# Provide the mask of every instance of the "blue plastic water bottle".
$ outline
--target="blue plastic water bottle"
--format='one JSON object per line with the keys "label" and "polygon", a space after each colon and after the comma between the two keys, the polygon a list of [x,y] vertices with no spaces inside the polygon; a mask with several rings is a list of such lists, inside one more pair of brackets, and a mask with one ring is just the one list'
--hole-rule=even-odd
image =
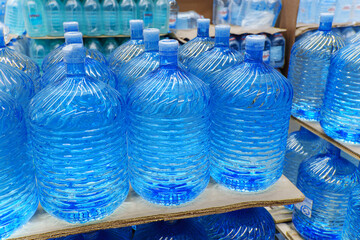
{"label": "blue plastic water bottle", "polygon": [[267,7],[268,7],[267,11],[268,11],[274,15],[272,26],[273,27],[275,26],[277,19],[281,11],[282,7],[282,1],[280,0],[267,0]]}
{"label": "blue plastic water bottle", "polygon": [[334,15],[327,13],[321,15],[321,22],[319,28],[319,30],[307,37],[301,39],[294,44],[291,51],[290,63],[288,77],[294,88],[294,96],[292,108],[292,115],[298,118],[311,121],[320,121],[320,110],[323,103],[326,82],[328,75],[330,65],[330,61],[332,53],[342,48],[344,44],[342,37],[331,31],[333,16]]}
{"label": "blue plastic water bottle", "polygon": [[144,28],[149,28],[153,27],[154,17],[154,5],[153,0],[141,0],[138,2],[137,11],[137,17],[138,19],[142,19],[144,23]]}
{"label": "blue plastic water bottle", "polygon": [[170,12],[169,4],[168,0],[155,0],[154,22],[154,27],[159,29],[161,34],[165,34],[168,33],[169,29],[169,10]]}
{"label": "blue plastic water bottle", "polygon": [[35,61],[38,66],[41,66],[43,60],[50,52],[49,44],[49,40],[37,39],[31,39],[30,42],[30,57]]}
{"label": "blue plastic water bottle", "polygon": [[64,17],[64,11],[65,11],[63,2],[60,0],[47,0],[45,4],[45,10],[48,28],[48,32],[49,36],[62,36],[64,33],[63,27]]}
{"label": "blue plastic water bottle", "polygon": [[117,76],[119,82],[117,90],[121,93],[122,96],[126,96],[129,87],[140,78],[153,71],[158,68],[160,64],[159,47],[159,38],[160,38],[158,29],[151,28],[149,29],[145,29],[143,33],[144,37],[145,47],[145,52],[125,63],[120,70]]}
{"label": "blue plastic water bottle", "polygon": [[105,42],[104,43],[103,47],[105,56],[108,58],[111,54],[118,46],[118,44],[115,38],[107,38]]}
{"label": "blue plastic water bottle", "polygon": [[103,230],[92,232],[74,235],[53,239],[47,239],[50,240],[131,240],[132,238],[132,231],[131,227],[123,227],[125,228],[120,228]]}
{"label": "blue plastic water bottle", "polygon": [[84,32],[85,28],[84,17],[84,10],[82,5],[80,1],[78,0],[66,0],[64,4],[65,6],[65,20],[68,22],[72,22],[70,21],[77,22],[79,24],[81,32]]}
{"label": "blue plastic water bottle", "polygon": [[358,226],[358,224],[360,220],[360,186],[356,186],[358,187],[355,187],[350,197],[348,205],[347,214],[342,234],[342,240],[351,240],[359,238],[360,234],[360,230]]}
{"label": "blue plastic water bottle", "polygon": [[85,0],[84,7],[84,17],[85,29],[84,34],[90,36],[98,36],[103,34],[102,27],[102,12],[101,5],[99,1],[100,0]]}
{"label": "blue plastic water bottle", "polygon": [[41,205],[50,214],[71,223],[83,223],[104,218],[112,213],[126,198],[129,188],[127,170],[126,145],[124,101],[117,91],[106,84],[93,78],[86,76],[85,67],[85,61],[86,57],[85,50],[81,44],[70,44],[63,48],[66,70],[66,77],[52,83],[42,90],[32,99],[29,110],[30,122],[30,133]]}
{"label": "blue plastic water bottle", "polygon": [[[13,97],[1,91],[0,94],[0,137],[0,174],[1,178],[0,189],[0,238],[5,239],[17,229],[28,221],[36,211],[38,204],[38,200],[35,182],[34,166],[31,160],[27,158],[26,149],[27,134],[25,126],[25,117],[21,107]],[[3,70],[3,64],[0,68]]]}
{"label": "blue plastic water bottle", "polygon": [[99,40],[100,39],[94,38],[89,38],[85,39],[85,47],[90,50],[95,50],[101,53],[105,52],[104,51],[104,50]]}
{"label": "blue plastic water bottle", "polygon": [[353,0],[340,0],[336,1],[336,8],[334,20],[335,23],[344,23],[351,22],[351,18],[353,6]]}
{"label": "blue plastic water bottle", "polygon": [[275,224],[273,218],[265,208],[250,208],[231,212],[220,214],[206,216],[197,218],[205,228],[209,240],[234,240],[232,239],[241,240],[257,239],[260,240],[275,240]]}
{"label": "blue plastic water bottle", "polygon": [[328,143],[327,152],[313,157],[302,162],[299,169],[299,173],[297,181],[297,187],[306,197],[305,201],[295,205],[293,217],[293,222],[296,228],[301,235],[308,239],[341,239],[341,235],[345,219],[349,197],[354,187],[360,183],[360,174],[356,167],[346,159],[340,157],[340,150]]}
{"label": "blue plastic water bottle", "polygon": [[198,77],[206,83],[210,84],[213,78],[215,78],[218,73],[227,68],[243,61],[243,58],[240,52],[233,49],[229,47],[230,26],[226,25],[217,25],[215,28],[215,46],[211,49],[198,55],[197,57],[188,62],[187,67],[189,72],[190,72]]}
{"label": "blue plastic water bottle", "polygon": [[102,3],[102,7],[103,15],[102,13],[103,18],[102,23],[103,21],[103,34],[105,35],[112,36],[119,35],[121,32],[120,17],[120,11],[119,4],[117,0],[104,0]]}
{"label": "blue plastic water bottle", "polygon": [[45,11],[44,7],[43,2],[42,0],[24,0],[24,15],[25,25],[27,32],[28,35],[32,37],[42,37],[48,35],[47,26],[47,19],[45,15]]}
{"label": "blue plastic water bottle", "polygon": [[137,12],[137,8],[136,4],[134,0],[121,0],[120,5],[121,29],[121,34],[125,35],[129,35],[131,33],[130,20],[136,19]]}
{"label": "blue plastic water bottle", "polygon": [[238,64],[223,71],[211,84],[212,95],[211,160],[211,175],[219,183],[231,189],[244,192],[252,192],[264,190],[271,186],[281,177],[283,167],[293,91],[290,82],[280,73],[269,65],[263,63],[262,59],[265,40],[264,36],[254,35],[246,37],[246,50],[244,63]]}
{"label": "blue plastic water bottle", "polygon": [[6,4],[5,15],[5,19],[4,21],[5,25],[9,27],[10,31],[10,33],[18,35],[22,35],[25,31],[25,25],[23,13],[23,5],[22,0],[7,0]]}
{"label": "blue plastic water bottle", "polygon": [[208,87],[199,79],[180,69],[177,63],[178,42],[174,40],[163,40],[159,42],[160,67],[151,73],[137,80],[130,88],[127,95],[128,119],[128,146],[130,181],[134,190],[145,199],[153,203],[169,206],[182,204],[196,198],[207,186],[209,179],[208,141],[209,134],[208,130],[209,124],[209,103],[210,93]]}
{"label": "blue plastic water bottle", "polygon": [[179,48],[179,62],[183,68],[187,68],[188,66],[188,62],[189,62],[200,54],[208,50],[214,46],[214,42],[212,38],[209,37],[209,35],[210,19],[198,19],[197,22],[197,37],[191,40]]}
{"label": "blue plastic water bottle", "polygon": [[143,21],[141,20],[132,20],[130,21],[131,33],[131,39],[118,47],[119,48],[115,49],[108,59],[110,67],[115,74],[117,75],[121,68],[123,64],[127,62],[133,58],[144,52],[143,29]]}
{"label": "blue plastic water bottle", "polygon": [[207,236],[203,226],[199,223],[193,219],[181,219],[181,220],[161,222],[156,222],[137,226],[137,230],[135,231],[134,240],[161,240],[165,239],[178,240],[208,240]]}
{"label": "blue plastic water bottle", "polygon": [[286,41],[282,34],[283,33],[275,33],[271,38],[270,58],[270,64],[275,68],[281,68],[284,66],[285,62],[285,47]]}

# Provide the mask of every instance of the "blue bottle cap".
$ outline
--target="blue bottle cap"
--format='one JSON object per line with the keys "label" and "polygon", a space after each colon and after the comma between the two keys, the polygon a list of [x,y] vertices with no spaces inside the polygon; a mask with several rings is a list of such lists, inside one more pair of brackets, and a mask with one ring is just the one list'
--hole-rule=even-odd
{"label": "blue bottle cap", "polygon": [[261,35],[250,35],[246,37],[245,42],[245,49],[251,51],[263,51],[265,46],[265,36]]}
{"label": "blue bottle cap", "polygon": [[210,19],[198,19],[197,21],[197,25],[198,29],[209,29],[210,25]]}
{"label": "blue bottle cap", "polygon": [[177,53],[179,44],[177,40],[168,39],[164,39],[159,42],[159,49],[160,55],[176,55]]}
{"label": "blue bottle cap", "polygon": [[78,22],[74,22],[76,21],[72,22],[64,22],[63,25],[64,30],[65,34],[67,32],[78,32],[79,30],[79,26]]}
{"label": "blue bottle cap", "polygon": [[159,29],[153,28],[148,28],[143,31],[144,39],[145,42],[158,42],[160,38],[160,33]]}
{"label": "blue bottle cap", "polygon": [[217,37],[224,38],[222,37],[229,38],[230,36],[230,26],[228,25],[219,25],[215,26],[215,37]]}
{"label": "blue bottle cap", "polygon": [[78,43],[79,44],[83,44],[83,37],[82,33],[78,32],[68,32],[64,34],[65,38],[65,43],[68,44],[74,44]]}
{"label": "blue bottle cap", "polygon": [[86,55],[85,50],[85,49],[82,44],[69,44],[71,45],[66,45],[62,50],[64,54],[64,62],[67,63],[83,63],[85,60]]}
{"label": "blue bottle cap", "polygon": [[131,34],[131,38],[136,39],[143,38],[143,20],[130,20],[130,26]]}

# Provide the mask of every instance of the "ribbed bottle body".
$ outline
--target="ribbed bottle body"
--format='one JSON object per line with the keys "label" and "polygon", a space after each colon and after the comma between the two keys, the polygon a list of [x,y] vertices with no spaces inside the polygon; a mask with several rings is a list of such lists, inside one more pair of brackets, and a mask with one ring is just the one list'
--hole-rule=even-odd
{"label": "ribbed bottle body", "polygon": [[180,47],[179,50],[179,63],[183,65],[181,66],[188,69],[189,63],[192,59],[197,57],[200,54],[208,50],[213,47],[214,47],[214,41],[209,37],[196,37]]}
{"label": "ribbed bottle body", "polygon": [[103,18],[103,22],[102,20],[103,26],[103,31],[104,35],[115,36],[115,35],[119,35],[121,30],[120,27],[120,10],[118,2],[115,0],[104,0],[102,4]]}
{"label": "ribbed bottle body", "polygon": [[358,226],[360,218],[360,188],[356,187],[352,193],[350,198],[349,201],[347,213],[343,231],[342,236],[342,240],[350,240],[359,238],[360,234],[360,230]]}
{"label": "ribbed bottle body", "polygon": [[64,6],[62,1],[58,0],[47,0],[45,4],[45,11],[48,23],[49,36],[62,36],[64,33],[63,27],[64,17]]}
{"label": "ribbed bottle body", "polygon": [[85,29],[84,34],[90,36],[96,36],[101,35],[103,34],[102,27],[102,20],[103,22],[101,3],[97,0],[86,0],[84,4],[84,17]]}

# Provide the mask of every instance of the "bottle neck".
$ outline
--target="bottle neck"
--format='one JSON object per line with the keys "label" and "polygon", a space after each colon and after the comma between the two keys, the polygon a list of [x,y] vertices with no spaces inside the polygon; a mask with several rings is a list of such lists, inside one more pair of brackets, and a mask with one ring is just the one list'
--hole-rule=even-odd
{"label": "bottle neck", "polygon": [[2,48],[6,47],[5,40],[5,38],[4,37],[0,37],[0,48]]}
{"label": "bottle neck", "polygon": [[215,37],[215,46],[219,47],[220,46],[225,47],[229,47],[230,45],[230,38],[228,37]]}
{"label": "bottle neck", "polygon": [[159,49],[159,45],[158,41],[148,41],[150,42],[145,41],[145,50],[146,52],[155,51],[157,52]]}
{"label": "bottle neck", "polygon": [[263,51],[247,50],[245,52],[245,62],[258,63],[262,63],[263,61]]}
{"label": "bottle neck", "polygon": [[85,63],[83,62],[81,63],[66,63],[66,75],[69,76],[79,76],[77,77],[85,76],[86,72],[85,71]]}
{"label": "bottle neck", "polygon": [[209,29],[205,28],[198,28],[197,32],[197,36],[200,37],[209,37]]}
{"label": "bottle neck", "polygon": [[160,67],[163,68],[172,69],[176,69],[178,66],[178,62],[177,64],[178,58],[178,57],[176,53],[164,55],[162,52],[160,55]]}
{"label": "bottle neck", "polygon": [[328,32],[332,30],[332,22],[320,22],[319,29],[321,31]]}

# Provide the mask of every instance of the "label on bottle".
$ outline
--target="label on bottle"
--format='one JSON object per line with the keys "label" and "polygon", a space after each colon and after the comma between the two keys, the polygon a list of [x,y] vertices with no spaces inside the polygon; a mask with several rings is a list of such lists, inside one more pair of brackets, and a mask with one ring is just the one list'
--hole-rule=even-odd
{"label": "label on bottle", "polygon": [[295,206],[299,211],[300,209],[301,213],[310,218],[311,218],[312,212],[313,200],[309,199],[310,198],[305,198],[305,200],[303,202],[295,204]]}
{"label": "label on bottle", "polygon": [[328,12],[331,13],[335,13],[336,8],[334,7],[336,6],[330,6],[332,7],[328,8]]}
{"label": "label on bottle", "polygon": [[273,46],[272,48],[271,46],[270,53],[270,57],[272,62],[275,62],[282,61],[283,57],[283,47],[281,46]]}
{"label": "label on bottle", "polygon": [[270,61],[270,50],[265,50],[263,53],[263,62],[265,63],[269,63]]}
{"label": "label on bottle", "polygon": [[174,14],[170,14],[169,19],[169,28],[171,29],[175,29],[176,27],[176,15]]}
{"label": "label on bottle", "polygon": [[228,22],[229,12],[227,7],[219,7],[218,10],[218,14],[220,22],[221,23],[226,23]]}
{"label": "label on bottle", "polygon": [[351,5],[344,5],[342,9],[344,11],[351,11]]}
{"label": "label on bottle", "polygon": [[36,10],[38,10],[35,4],[34,3],[30,3],[28,4],[29,14],[29,20],[32,26],[36,26],[41,25],[43,24],[42,19],[41,13]]}
{"label": "label on bottle", "polygon": [[150,11],[144,11],[143,15],[144,27],[152,27],[153,23],[153,13]]}

